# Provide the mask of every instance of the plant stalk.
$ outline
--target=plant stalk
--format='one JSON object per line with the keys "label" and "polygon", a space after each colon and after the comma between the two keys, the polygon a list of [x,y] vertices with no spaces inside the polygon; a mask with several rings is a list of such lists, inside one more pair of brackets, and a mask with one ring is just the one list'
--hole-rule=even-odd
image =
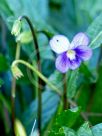
{"label": "plant stalk", "polygon": [[67,87],[66,74],[64,74],[63,77],[63,83],[64,81],[63,88],[63,108],[64,110],[68,109],[68,105],[67,92]]}
{"label": "plant stalk", "polygon": [[[19,17],[20,22],[22,19],[25,19],[27,22],[30,28],[33,38],[33,42],[35,46],[36,53],[37,57],[37,60],[38,70],[41,71],[41,67],[40,56],[39,48],[36,35],[34,28],[30,20],[27,16],[23,16]],[[38,128],[40,136],[41,134],[41,122],[42,118],[41,120],[42,116],[41,118],[42,114],[42,96],[40,95],[42,95],[41,91],[42,93],[40,85],[41,87],[42,85],[42,81],[38,76]]]}
{"label": "plant stalk", "polygon": [[[15,115],[15,99],[16,85],[16,80],[13,76],[12,83],[11,95],[11,99],[12,113],[12,123],[13,131],[13,135],[16,135],[14,133],[14,129]],[[16,52],[15,60],[19,59],[20,55],[20,45],[21,44],[17,43]]]}

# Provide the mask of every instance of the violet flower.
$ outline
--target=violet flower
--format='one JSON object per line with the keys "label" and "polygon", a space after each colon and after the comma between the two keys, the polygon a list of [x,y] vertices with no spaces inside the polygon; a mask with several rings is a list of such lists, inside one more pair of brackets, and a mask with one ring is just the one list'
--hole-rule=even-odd
{"label": "violet flower", "polygon": [[76,35],[75,36],[70,44],[69,40],[64,36],[62,35],[57,35],[53,37],[50,41],[50,45],[52,50],[56,53],[58,54],[58,56],[55,63],[57,69],[62,73],[64,73],[68,71],[69,69],[74,70],[80,66],[81,62],[86,61],[92,56],[92,50],[88,47],[89,41],[89,39],[86,34],[85,34],[81,32]]}

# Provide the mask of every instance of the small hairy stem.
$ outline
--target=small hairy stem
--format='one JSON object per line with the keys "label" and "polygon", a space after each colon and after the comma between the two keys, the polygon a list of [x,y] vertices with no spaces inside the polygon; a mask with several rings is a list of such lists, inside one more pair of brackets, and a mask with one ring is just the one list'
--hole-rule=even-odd
{"label": "small hairy stem", "polygon": [[[20,22],[22,19],[25,19],[27,22],[29,26],[32,33],[33,39],[33,40],[35,47],[37,58],[38,70],[41,71],[41,67],[40,56],[39,48],[37,40],[36,34],[34,30],[34,28],[30,20],[27,16],[23,16],[19,17]],[[39,77],[38,80],[38,127],[40,135],[41,133],[41,121],[42,107],[42,102],[41,91],[41,87],[39,86],[42,86],[42,81]]]}
{"label": "small hairy stem", "polygon": [[[11,96],[12,112],[12,122],[13,132],[14,134],[14,128],[15,114],[15,98],[16,84],[16,80],[13,76],[12,83]],[[19,59],[20,55],[20,46],[18,42],[17,44],[16,53],[15,60]]]}
{"label": "small hairy stem", "polygon": [[63,83],[64,81],[63,88],[63,108],[64,110],[68,109],[68,105],[67,92],[67,87],[66,74],[64,74],[63,77]]}

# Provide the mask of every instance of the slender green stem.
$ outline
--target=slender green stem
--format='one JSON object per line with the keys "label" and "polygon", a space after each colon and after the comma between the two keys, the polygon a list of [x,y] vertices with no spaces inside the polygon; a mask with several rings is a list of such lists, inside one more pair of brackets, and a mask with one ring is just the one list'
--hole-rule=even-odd
{"label": "slender green stem", "polygon": [[55,86],[50,82],[49,82],[47,78],[36,69],[38,68],[36,68],[27,62],[23,60],[15,60],[14,62],[13,60],[12,67],[15,66],[20,63],[21,64],[25,65],[27,67],[40,77],[49,87],[61,97],[61,92],[55,87],[57,86]]}
{"label": "slender green stem", "polygon": [[16,60],[19,59],[20,55],[20,43],[17,43],[16,54],[15,58]]}
{"label": "slender green stem", "polygon": [[[12,83],[12,89],[11,94],[12,92],[12,97],[16,98],[15,97],[16,84],[16,80],[17,79],[13,78]],[[17,43],[16,53],[15,60],[18,60],[20,56],[20,45],[21,44]]]}
{"label": "slender green stem", "polygon": [[64,74],[63,77],[63,83],[64,81],[63,88],[63,108],[64,110],[68,109],[68,105],[67,92],[67,87],[66,74]]}
{"label": "slender green stem", "polygon": [[[25,19],[27,22],[29,26],[32,33],[33,39],[33,40],[35,47],[37,58],[38,70],[41,71],[41,67],[40,56],[39,48],[36,35],[34,28],[30,20],[27,16],[23,16],[19,17],[20,22],[22,19]],[[42,112],[42,100],[41,93],[41,89],[40,85],[42,85],[42,81],[39,77],[38,80],[38,126],[40,136],[41,134],[41,120],[42,116],[41,118]]]}
{"label": "slender green stem", "polygon": [[[14,107],[15,103],[15,98],[16,84],[16,80],[13,76],[12,83],[11,96],[12,110],[12,121],[13,133],[14,135],[14,128],[15,114],[15,105]],[[21,44],[17,43],[16,51],[15,60],[19,59],[20,55],[20,45]]]}
{"label": "slender green stem", "polygon": [[48,40],[54,36],[54,34],[49,32],[50,31],[44,30],[41,30],[37,31],[37,33],[41,33],[45,35],[48,39]]}
{"label": "slender green stem", "polygon": [[20,16],[19,18],[20,22],[22,19],[25,19],[27,22],[29,26],[32,33],[33,39],[33,40],[35,47],[37,55],[37,62],[39,63],[39,67],[40,67],[40,63],[39,60],[40,62],[40,57],[39,48],[36,35],[34,28],[30,20],[27,16]]}

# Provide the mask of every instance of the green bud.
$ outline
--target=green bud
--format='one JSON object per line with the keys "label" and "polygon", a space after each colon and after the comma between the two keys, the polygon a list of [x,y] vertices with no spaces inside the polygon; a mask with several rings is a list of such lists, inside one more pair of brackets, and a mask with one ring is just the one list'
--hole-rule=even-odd
{"label": "green bud", "polygon": [[14,125],[15,135],[18,136],[27,136],[25,129],[20,121],[21,120],[16,119]]}
{"label": "green bud", "polygon": [[16,41],[16,42],[20,42],[20,43],[24,44],[28,43],[32,41],[32,35],[30,31],[27,31],[23,32],[17,36]]}
{"label": "green bud", "polygon": [[21,78],[23,75],[23,74],[19,68],[15,65],[16,66],[11,66],[11,70],[14,77],[17,79]]}
{"label": "green bud", "polygon": [[17,36],[20,34],[21,26],[21,21],[20,20],[16,20],[13,25],[12,29],[11,34]]}

